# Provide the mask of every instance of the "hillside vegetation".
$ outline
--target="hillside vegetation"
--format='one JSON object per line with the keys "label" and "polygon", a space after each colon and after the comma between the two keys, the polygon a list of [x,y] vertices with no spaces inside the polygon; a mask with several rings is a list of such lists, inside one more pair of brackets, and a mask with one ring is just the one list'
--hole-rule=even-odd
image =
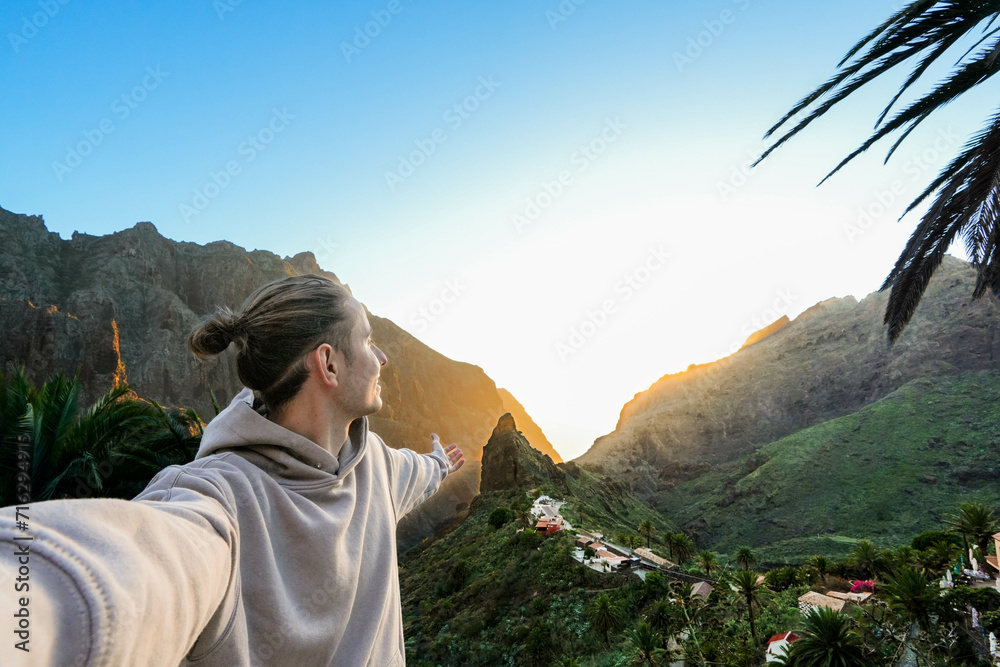
{"label": "hillside vegetation", "polygon": [[845,555],[859,538],[871,539],[884,547],[901,545],[928,526],[936,526],[959,502],[981,502],[994,507],[1000,504],[1000,459],[996,458],[1000,441],[1000,374],[992,371],[976,371],[953,376],[911,381],[890,395],[854,413],[815,425],[766,445],[753,454],[677,485],[653,498],[655,507],[706,545],[724,553],[744,543],[756,547],[763,558],[773,562],[796,562],[818,553],[839,557]]}

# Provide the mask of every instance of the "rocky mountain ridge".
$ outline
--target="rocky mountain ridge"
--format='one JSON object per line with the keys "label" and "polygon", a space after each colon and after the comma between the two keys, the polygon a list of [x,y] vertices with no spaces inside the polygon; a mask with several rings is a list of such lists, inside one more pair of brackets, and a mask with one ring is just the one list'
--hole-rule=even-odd
{"label": "rocky mountain ridge", "polygon": [[623,407],[615,431],[597,439],[588,451],[573,461],[591,470],[619,476],[645,497],[706,472],[711,466],[734,460],[791,433],[856,411],[884,397],[913,379],[971,371],[1000,369],[1000,304],[992,294],[973,302],[971,295],[976,273],[969,264],[948,255],[934,277],[910,325],[894,346],[888,346],[882,321],[887,295],[875,292],[859,302],[852,297],[824,300],[759,340],[752,339],[737,353],[713,363],[692,366],[680,373],[666,375]]}

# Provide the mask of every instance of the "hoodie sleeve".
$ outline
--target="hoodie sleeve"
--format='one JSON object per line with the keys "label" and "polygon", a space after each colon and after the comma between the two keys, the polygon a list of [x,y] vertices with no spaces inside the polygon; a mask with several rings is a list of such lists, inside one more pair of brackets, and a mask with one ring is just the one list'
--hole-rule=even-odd
{"label": "hoodie sleeve", "polygon": [[[0,665],[176,665],[181,662],[225,596],[233,568],[232,552],[237,538],[234,521],[224,505],[225,496],[213,482],[188,475],[178,468],[167,468],[156,477],[137,500],[97,499],[56,500],[0,509],[0,618],[6,619],[0,649]],[[184,476],[184,486],[175,483]]]}
{"label": "hoodie sleeve", "polygon": [[419,454],[409,449],[393,449],[380,440],[388,458],[389,470],[389,481],[397,522],[408,513],[435,493],[448,474],[448,460],[441,443],[435,443],[432,453],[426,454]]}

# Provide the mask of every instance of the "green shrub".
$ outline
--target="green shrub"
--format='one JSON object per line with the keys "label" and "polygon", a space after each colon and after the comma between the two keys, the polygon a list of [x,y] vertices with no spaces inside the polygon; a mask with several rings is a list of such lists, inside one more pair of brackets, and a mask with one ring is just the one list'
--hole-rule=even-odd
{"label": "green shrub", "polygon": [[963,547],[963,542],[961,537],[955,533],[938,530],[930,530],[919,534],[911,540],[910,546],[915,549],[923,551],[930,548],[936,543],[940,541],[944,541],[952,544],[957,547]]}
{"label": "green shrub", "polygon": [[500,507],[493,510],[489,516],[488,522],[494,529],[498,529],[515,519],[515,514],[511,509]]}

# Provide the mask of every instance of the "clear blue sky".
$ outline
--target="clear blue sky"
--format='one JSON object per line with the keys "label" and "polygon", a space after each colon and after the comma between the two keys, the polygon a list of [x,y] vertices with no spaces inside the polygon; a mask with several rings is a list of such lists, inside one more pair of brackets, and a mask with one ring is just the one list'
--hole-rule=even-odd
{"label": "clear blue sky", "polygon": [[[663,374],[721,356],[772,315],[795,315],[822,298],[871,292],[890,268],[914,222],[894,218],[993,108],[984,95],[970,97],[911,137],[888,167],[881,166],[883,148],[817,190],[817,181],[866,135],[894,82],[887,82],[812,128],[745,178],[733,170],[762,147],[761,136],[792,104],[828,76],[849,46],[896,7],[885,0],[849,0],[834,4],[777,0],[521,2],[434,3],[413,1],[264,3],[258,0],[185,0],[164,4],[5,1],[0,8],[0,80],[4,81],[0,207],[44,216],[50,231],[106,234],[149,220],[168,238],[203,243],[221,239],[286,255],[310,249],[378,315],[389,317],[447,356],[479,365],[523,402],[566,459],[582,454],[595,437],[612,429],[622,404]],[[844,230],[896,180],[904,190],[859,238]],[[565,349],[587,320],[595,323],[579,348]]]}

